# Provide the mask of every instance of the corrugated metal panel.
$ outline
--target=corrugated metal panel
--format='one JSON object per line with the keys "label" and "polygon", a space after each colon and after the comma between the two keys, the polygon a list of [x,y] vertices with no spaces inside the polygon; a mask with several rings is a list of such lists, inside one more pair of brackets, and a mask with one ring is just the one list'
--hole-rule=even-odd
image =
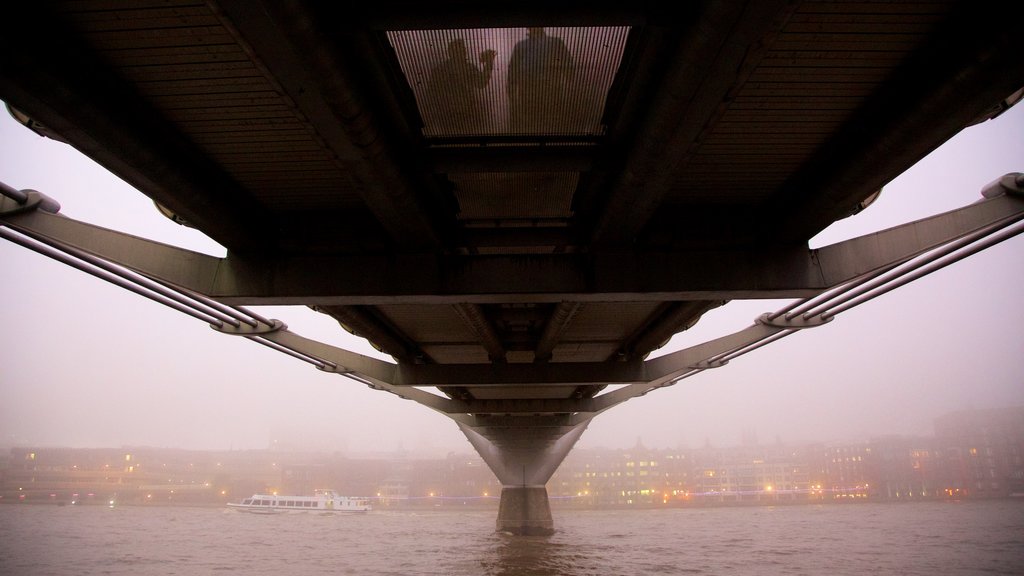
{"label": "corrugated metal panel", "polygon": [[571,216],[571,201],[578,182],[578,172],[562,173],[482,173],[450,174],[449,179],[455,186],[454,192],[460,207],[459,218],[464,221],[471,220],[544,219],[567,218]]}
{"label": "corrugated metal panel", "polygon": [[508,351],[506,355],[506,361],[511,364],[514,363],[532,363],[535,359],[535,355],[533,351]]}
{"label": "corrugated metal panel", "polygon": [[764,201],[837,131],[934,27],[949,7],[943,3],[906,3],[902,4],[809,2],[801,5],[760,56],[745,83],[738,89],[720,115],[703,134],[666,202],[736,203]]}
{"label": "corrugated metal panel", "polygon": [[607,93],[621,61],[629,28],[624,27],[590,28],[508,29],[484,29],[399,31],[386,34],[396,51],[399,63],[414,94],[424,123],[423,134],[428,137],[447,137],[493,135],[600,135],[605,131],[600,122]]}
{"label": "corrugated metal panel", "polygon": [[485,364],[490,362],[488,354],[485,348],[481,345],[466,344],[460,345],[448,345],[426,344],[420,348],[432,359],[439,364]]}
{"label": "corrugated metal panel", "polygon": [[637,322],[650,316],[662,303],[656,302],[589,302],[580,307],[573,318],[573,322],[561,333],[562,342],[620,341],[635,332],[638,328]]}
{"label": "corrugated metal panel", "polygon": [[449,306],[411,305],[381,305],[376,308],[394,325],[400,328],[403,333],[419,342],[432,344],[450,342],[460,343],[475,342],[478,338],[471,328],[462,320],[454,308]]}
{"label": "corrugated metal panel", "polygon": [[551,362],[604,362],[613,356],[619,348],[618,342],[601,342],[597,343],[589,342],[584,343],[574,342],[564,342],[555,346],[552,352]]}
{"label": "corrugated metal panel", "polygon": [[509,398],[526,399],[554,399],[567,398],[576,390],[576,386],[559,386],[545,385],[543,386],[497,386],[477,387],[473,388],[473,396],[482,400]]}
{"label": "corrugated metal panel", "polygon": [[289,99],[281,93],[205,3],[185,2],[162,2],[149,5],[142,3],[115,4],[100,10],[83,10],[74,3],[66,5],[65,16],[81,30],[123,77],[134,82],[141,95],[205,151],[267,208],[287,210],[334,208],[359,201],[355,183],[344,172],[308,123],[297,113]]}

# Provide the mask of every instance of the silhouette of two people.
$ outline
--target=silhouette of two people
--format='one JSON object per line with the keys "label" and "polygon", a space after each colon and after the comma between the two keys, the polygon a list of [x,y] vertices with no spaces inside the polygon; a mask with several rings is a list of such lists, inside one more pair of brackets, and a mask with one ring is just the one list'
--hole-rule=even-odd
{"label": "silhouette of two people", "polygon": [[[528,28],[528,36],[514,46],[509,63],[506,87],[508,99],[508,132],[529,134],[556,133],[565,130],[566,117],[572,117],[565,105],[572,87],[574,67],[572,56],[562,39],[547,35],[543,27]],[[482,93],[491,80],[496,53],[490,49],[480,52],[477,58],[478,63],[471,61],[466,43],[463,39],[454,39],[447,45],[447,58],[432,69],[428,80],[427,93],[432,103],[431,113],[443,115],[445,127],[459,134],[485,133],[490,131],[492,114],[485,105]]]}

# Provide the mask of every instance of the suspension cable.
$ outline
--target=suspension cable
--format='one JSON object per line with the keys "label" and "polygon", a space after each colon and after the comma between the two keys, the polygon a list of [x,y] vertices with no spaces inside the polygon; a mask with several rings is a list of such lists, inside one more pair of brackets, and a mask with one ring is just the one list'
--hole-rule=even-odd
{"label": "suspension cable", "polygon": [[[976,253],[1024,233],[1024,213],[1019,213],[993,223],[917,256],[897,261],[815,296],[795,301],[772,313],[766,314],[757,322],[779,327],[780,331],[758,337],[696,362],[685,372],[652,389],[670,385],[708,369],[723,366],[732,360],[807,328],[819,326],[834,319],[837,315],[948,266]],[[792,322],[799,318],[803,323]]]}
{"label": "suspension cable", "polygon": [[222,325],[222,320],[163,295],[147,289],[137,283],[131,281],[109,271],[89,264],[55,248],[10,231],[5,227],[0,226],[0,236],[12,242],[108,282],[189,315],[205,322],[216,325]]}
{"label": "suspension cable", "polygon": [[[244,308],[227,306],[202,295],[162,282],[156,281],[74,247],[42,237],[13,231],[4,226],[0,226],[0,237],[76,269],[207,323],[220,330],[227,324],[238,328],[243,322],[255,328],[260,324],[275,329],[283,324],[263,317]],[[237,333],[251,340],[314,365],[320,369],[337,368],[336,364],[264,338],[257,334]]]}

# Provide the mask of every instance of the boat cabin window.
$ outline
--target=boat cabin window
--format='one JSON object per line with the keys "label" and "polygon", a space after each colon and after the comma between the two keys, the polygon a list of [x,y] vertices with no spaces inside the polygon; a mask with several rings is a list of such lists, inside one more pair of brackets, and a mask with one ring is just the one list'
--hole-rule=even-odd
{"label": "boat cabin window", "polygon": [[251,500],[253,499],[245,499],[242,504],[245,505],[251,505],[253,501]]}

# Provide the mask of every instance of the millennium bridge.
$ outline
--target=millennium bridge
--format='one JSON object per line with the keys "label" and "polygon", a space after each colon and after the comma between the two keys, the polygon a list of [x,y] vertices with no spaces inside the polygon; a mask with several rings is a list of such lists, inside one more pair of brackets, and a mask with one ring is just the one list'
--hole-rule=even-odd
{"label": "millennium bridge", "polygon": [[[326,371],[421,404],[454,420],[503,485],[496,528],[522,535],[553,531],[545,484],[596,415],[800,331],[826,324],[844,311],[1023,231],[1024,176],[996,173],[975,204],[866,236],[811,250],[807,241],[834,222],[868,208],[886,184],[964,128],[997,116],[1021,98],[1024,78],[1019,35],[1024,4],[968,1],[546,2],[316,2],[312,0],[39,0],[6,7],[5,49],[0,56],[0,97],[25,128],[68,144],[138,189],[167,218],[202,232],[227,250],[216,258],[61,216],[59,191],[0,187],[0,237],[189,314],[229,336],[246,338]],[[739,299],[789,299],[793,303],[730,335],[651,359],[651,353],[715,308]],[[314,308],[393,359],[387,362],[310,340],[245,306],[294,305]]]}

